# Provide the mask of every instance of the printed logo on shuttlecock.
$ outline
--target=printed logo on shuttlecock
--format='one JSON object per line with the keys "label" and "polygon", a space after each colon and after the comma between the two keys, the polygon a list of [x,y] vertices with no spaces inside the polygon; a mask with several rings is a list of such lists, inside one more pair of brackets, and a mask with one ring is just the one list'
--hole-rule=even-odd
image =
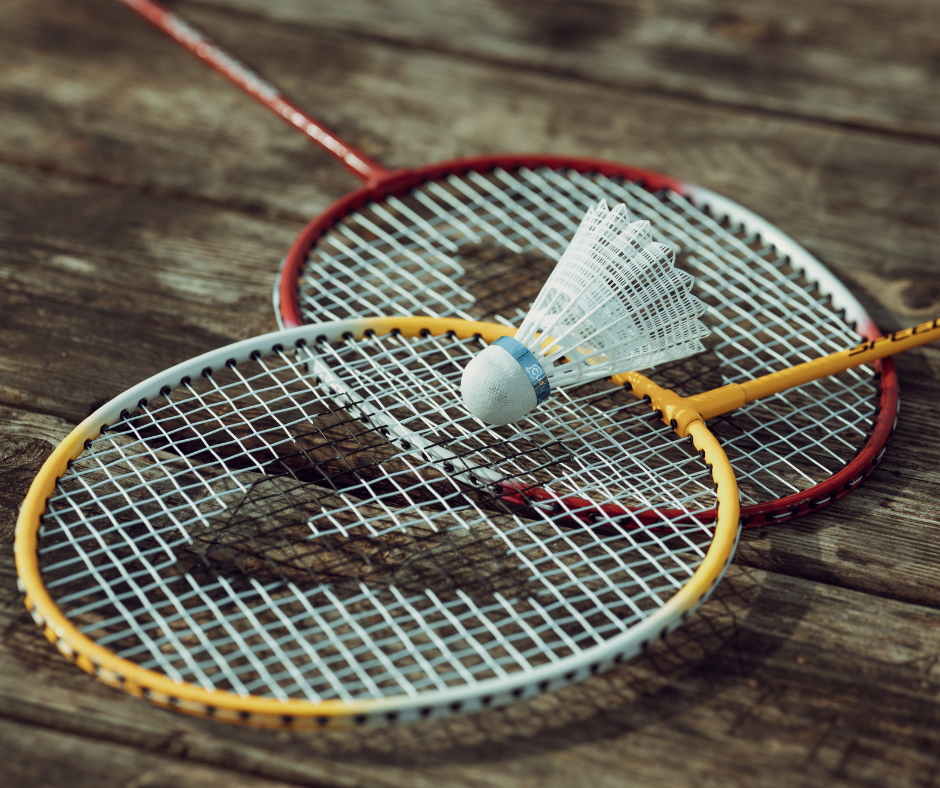
{"label": "printed logo on shuttlecock", "polygon": [[553,389],[581,384],[631,370],[647,368],[703,351],[702,338],[710,332],[698,319],[707,307],[691,293],[693,276],[675,267],[673,247],[653,242],[649,221],[632,221],[624,204],[609,209],[604,200],[588,211],[514,337],[502,337],[473,358],[464,370],[461,385],[463,400],[470,413],[487,424],[498,426],[518,421],[544,401]]}

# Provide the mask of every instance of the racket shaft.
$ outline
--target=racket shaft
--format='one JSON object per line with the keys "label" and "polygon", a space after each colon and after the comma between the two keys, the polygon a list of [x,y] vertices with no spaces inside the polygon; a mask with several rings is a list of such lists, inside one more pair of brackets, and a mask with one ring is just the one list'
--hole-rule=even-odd
{"label": "racket shaft", "polygon": [[273,86],[171,12],[153,0],[120,0],[194,55],[210,66],[303,133],[347,166],[354,174],[370,183],[376,182],[390,171],[352,147],[331,130],[286,98]]}
{"label": "racket shaft", "polygon": [[685,404],[693,407],[705,419],[729,412],[748,403],[786,390],[816,380],[902,352],[940,339],[940,318],[919,325],[901,330],[841,351],[739,384],[735,383],[686,399]]}

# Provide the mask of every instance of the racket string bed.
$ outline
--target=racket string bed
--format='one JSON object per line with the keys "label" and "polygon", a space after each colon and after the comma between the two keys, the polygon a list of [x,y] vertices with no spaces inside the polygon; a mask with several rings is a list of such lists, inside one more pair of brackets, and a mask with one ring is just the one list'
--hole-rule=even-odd
{"label": "racket string bed", "polygon": [[[587,207],[602,199],[624,203],[634,218],[650,220],[656,242],[671,244],[677,251],[677,265],[696,276],[696,294],[710,306],[705,319],[713,334],[705,340],[708,355],[660,369],[651,377],[681,394],[692,394],[791,364],[795,358],[808,359],[857,341],[853,327],[837,317],[825,297],[772,241],[668,188],[654,192],[639,182],[564,169],[522,167],[448,176],[370,205],[341,219],[308,253],[308,268],[297,283],[306,319],[338,318],[401,309],[408,312],[487,319],[517,325],[577,227]],[[878,374],[869,366],[777,396],[772,403],[756,403],[722,419],[715,427],[733,465],[741,471],[742,501],[757,504],[810,489],[844,468],[867,442],[878,403]],[[814,423],[827,425],[824,434],[804,427]]]}
{"label": "racket string bed", "polygon": [[[454,408],[460,371],[478,345],[473,339],[384,337],[310,345],[214,370],[138,408],[87,446],[50,497],[40,533],[39,558],[47,585],[62,609],[84,634],[143,667],[200,687],[280,699],[357,700],[423,693],[522,674],[582,653],[635,625],[660,608],[688,581],[708,549],[715,498],[707,465],[667,429],[632,420],[610,402],[623,393],[611,387],[569,394],[564,407],[579,416],[577,422],[536,414],[521,426],[486,431]],[[357,403],[376,400],[383,421],[371,425],[356,415]],[[584,434],[608,435],[607,449],[595,455],[582,453]],[[522,502],[511,502],[493,490],[492,478],[511,481]],[[578,498],[575,508],[526,499],[526,490],[549,491],[554,502]],[[696,479],[686,490],[675,478]],[[403,449],[402,435],[416,443]],[[655,512],[652,526],[641,515]]]}

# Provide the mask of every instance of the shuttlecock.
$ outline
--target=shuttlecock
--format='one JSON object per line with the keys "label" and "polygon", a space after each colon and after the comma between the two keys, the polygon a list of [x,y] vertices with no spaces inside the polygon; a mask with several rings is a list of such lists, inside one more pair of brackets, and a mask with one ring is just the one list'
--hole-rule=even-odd
{"label": "shuttlecock", "polygon": [[502,337],[473,358],[463,372],[461,387],[464,402],[469,411],[483,422],[497,426],[517,421],[545,400],[553,389],[589,382],[621,372],[643,369],[704,350],[700,340],[709,331],[697,318],[703,314],[706,306],[689,292],[694,280],[691,275],[675,268],[672,248],[652,241],[649,221],[632,222],[624,204],[617,204],[611,211],[603,200],[588,212],[514,337]]}

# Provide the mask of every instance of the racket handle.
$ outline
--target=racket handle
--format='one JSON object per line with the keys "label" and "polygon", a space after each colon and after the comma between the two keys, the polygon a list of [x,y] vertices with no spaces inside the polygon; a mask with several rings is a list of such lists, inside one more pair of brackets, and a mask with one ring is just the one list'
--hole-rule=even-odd
{"label": "racket handle", "polygon": [[740,384],[735,383],[685,399],[685,404],[690,405],[706,419],[729,412],[745,404],[827,376],[908,350],[940,339],[940,318],[895,332],[842,351],[763,376]]}
{"label": "racket handle", "polygon": [[345,164],[348,169],[371,185],[380,181],[391,172],[352,147],[331,130],[282,95],[276,88],[174,14],[154,0],[120,0],[190,52],[234,83]]}

